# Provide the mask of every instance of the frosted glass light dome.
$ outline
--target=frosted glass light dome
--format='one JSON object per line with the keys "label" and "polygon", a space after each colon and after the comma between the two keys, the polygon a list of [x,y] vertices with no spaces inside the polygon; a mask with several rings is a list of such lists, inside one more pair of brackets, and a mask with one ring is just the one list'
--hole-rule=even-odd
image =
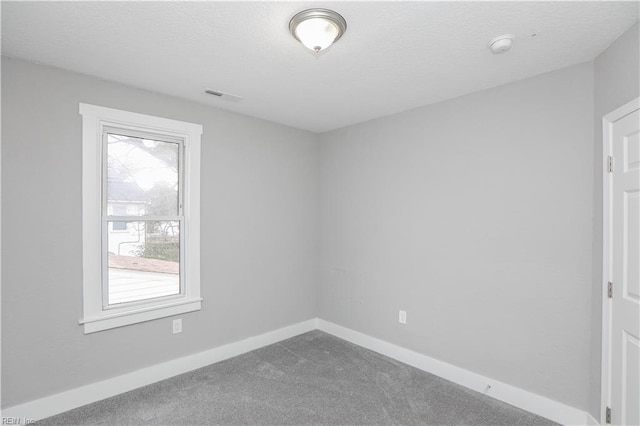
{"label": "frosted glass light dome", "polygon": [[346,30],[346,22],[342,16],[330,10],[324,9],[308,9],[297,14],[292,18],[289,24],[290,30],[294,37],[302,43],[307,48],[317,53],[329,47],[342,36]]}

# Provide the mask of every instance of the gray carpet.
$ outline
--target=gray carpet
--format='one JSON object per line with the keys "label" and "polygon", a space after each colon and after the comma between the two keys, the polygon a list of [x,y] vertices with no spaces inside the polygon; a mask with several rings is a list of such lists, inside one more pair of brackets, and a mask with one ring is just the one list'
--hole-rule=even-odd
{"label": "gray carpet", "polygon": [[313,331],[200,369],[64,413],[38,422],[42,425],[209,425],[213,424],[232,425],[270,424],[275,425],[374,425],[553,425],[550,421],[488,397],[319,331]]}

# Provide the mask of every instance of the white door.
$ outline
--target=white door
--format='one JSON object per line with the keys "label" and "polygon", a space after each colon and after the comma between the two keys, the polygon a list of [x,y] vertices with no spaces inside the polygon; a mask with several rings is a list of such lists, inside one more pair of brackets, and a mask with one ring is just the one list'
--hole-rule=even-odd
{"label": "white door", "polygon": [[611,174],[611,264],[610,275],[612,284],[611,313],[611,424],[640,425],[640,180],[640,111],[635,106],[633,111],[610,123],[608,127],[613,164]]}

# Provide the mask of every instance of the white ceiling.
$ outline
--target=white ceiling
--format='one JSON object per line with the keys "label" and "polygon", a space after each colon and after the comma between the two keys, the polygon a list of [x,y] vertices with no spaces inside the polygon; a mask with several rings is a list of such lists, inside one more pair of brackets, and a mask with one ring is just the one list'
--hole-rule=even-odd
{"label": "white ceiling", "polygon": [[[322,132],[462,95],[593,59],[639,18],[639,2],[341,2],[12,2],[2,1],[2,53],[188,99],[310,131]],[[343,14],[349,25],[343,38],[318,58],[301,46],[288,32],[288,22],[295,13],[309,7],[326,7]],[[490,38],[509,32],[516,36],[512,50],[502,55],[493,55],[487,47]],[[206,87],[244,97],[236,103],[202,94]]]}

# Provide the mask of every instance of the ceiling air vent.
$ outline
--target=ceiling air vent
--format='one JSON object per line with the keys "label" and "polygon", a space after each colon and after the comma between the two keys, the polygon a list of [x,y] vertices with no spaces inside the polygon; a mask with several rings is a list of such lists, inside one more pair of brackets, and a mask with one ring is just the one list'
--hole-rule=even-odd
{"label": "ceiling air vent", "polygon": [[221,99],[222,99],[233,102],[238,102],[242,100],[243,99],[242,97],[210,89],[206,89],[204,92],[205,94],[217,97]]}

